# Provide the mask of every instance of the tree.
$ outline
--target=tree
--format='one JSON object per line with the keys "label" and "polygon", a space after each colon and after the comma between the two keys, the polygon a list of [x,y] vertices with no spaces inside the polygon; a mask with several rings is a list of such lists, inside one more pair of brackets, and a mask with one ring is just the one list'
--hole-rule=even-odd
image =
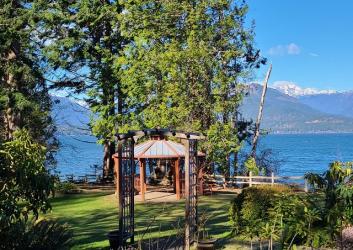
{"label": "tree", "polygon": [[57,76],[52,79],[52,88],[62,88],[71,90],[84,96],[93,114],[90,124],[93,133],[104,147],[103,166],[103,177],[107,178],[112,174],[113,168],[112,156],[115,152],[114,136],[118,132],[122,132],[135,126],[133,117],[130,116],[132,108],[128,104],[128,95],[124,91],[125,87],[120,76],[122,68],[123,49],[128,41],[120,33],[120,20],[123,16],[123,8],[118,1],[82,0],[78,1],[57,1],[52,5],[48,5],[47,15],[43,23],[41,37],[47,40],[44,50],[50,66],[57,72]]}
{"label": "tree", "polygon": [[0,140],[6,141],[14,139],[14,133],[17,129],[26,128],[29,132],[35,141],[47,147],[47,160],[53,160],[52,154],[56,149],[57,143],[54,137],[55,127],[50,116],[51,102],[43,75],[42,62],[40,52],[38,48],[39,41],[36,35],[38,26],[36,21],[39,17],[33,8],[39,1],[15,1],[3,0],[1,3],[0,28],[0,125]]}
{"label": "tree", "polygon": [[230,161],[229,157],[232,152],[237,152],[240,148],[239,143],[237,137],[237,133],[236,129],[234,129],[230,123],[226,124],[222,124],[221,122],[218,122],[212,125],[211,125],[208,131],[207,138],[208,138],[207,145],[207,151],[210,152],[209,159],[218,167],[217,171],[226,175],[226,176],[230,176],[229,168]]}
{"label": "tree", "polygon": [[49,198],[53,191],[54,185],[54,177],[51,176],[45,166],[46,155],[46,149],[39,144],[33,141],[28,131],[24,130],[19,130],[13,133],[13,140],[2,144],[0,147],[0,207],[0,226],[1,230],[5,230],[15,223],[20,220],[26,221],[31,213],[37,218],[40,212],[45,212],[50,209]]}
{"label": "tree", "polygon": [[[234,135],[236,131],[236,112],[243,94],[241,83],[250,76],[253,69],[260,67],[265,61],[253,44],[253,28],[245,28],[245,19],[248,7],[244,2],[239,3],[225,0],[214,1],[208,0],[195,0],[193,1],[124,1],[123,34],[134,41],[125,48],[126,54],[126,67],[123,73],[123,78],[130,88],[139,90],[139,94],[135,96],[135,102],[145,104],[143,109],[138,115],[146,127],[166,127],[213,134],[216,124],[226,127],[231,123],[233,131],[226,136],[214,137],[213,140],[221,140],[213,143],[221,145],[225,139],[227,144],[238,143],[237,139]],[[226,159],[237,151],[237,147],[232,146],[232,150],[228,151]],[[208,156],[214,157],[217,152],[209,152]],[[219,150],[214,147],[207,147],[207,141],[204,148]]]}

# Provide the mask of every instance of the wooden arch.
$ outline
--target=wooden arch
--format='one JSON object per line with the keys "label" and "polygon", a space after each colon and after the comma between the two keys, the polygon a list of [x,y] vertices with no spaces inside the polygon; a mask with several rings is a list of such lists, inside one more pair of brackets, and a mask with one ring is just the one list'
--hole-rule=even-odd
{"label": "wooden arch", "polygon": [[124,134],[117,134],[116,137],[118,148],[117,156],[115,159],[116,178],[118,187],[119,207],[119,246],[124,246],[134,243],[134,177],[135,173],[134,144],[139,138],[146,136],[175,137],[184,140],[185,144],[185,204],[185,227],[184,246],[186,250],[190,249],[190,245],[195,241],[197,234],[197,225],[198,221],[197,212],[197,179],[198,159],[197,150],[198,140],[202,140],[205,138],[202,134],[196,133],[189,133],[180,131],[165,129],[149,129],[145,130],[131,131]]}

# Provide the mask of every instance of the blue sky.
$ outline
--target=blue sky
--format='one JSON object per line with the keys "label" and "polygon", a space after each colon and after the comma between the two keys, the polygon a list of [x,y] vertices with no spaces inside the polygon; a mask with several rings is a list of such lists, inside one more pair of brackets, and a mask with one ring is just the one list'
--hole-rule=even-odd
{"label": "blue sky", "polygon": [[[270,83],[278,81],[288,81],[293,82],[302,87],[312,87],[320,89],[332,89],[340,91],[353,90],[353,0],[339,0],[335,1],[321,0],[248,0],[249,9],[248,18],[255,20],[256,44],[264,56],[273,64],[273,68]],[[259,81],[264,77],[267,65],[257,75]]]}

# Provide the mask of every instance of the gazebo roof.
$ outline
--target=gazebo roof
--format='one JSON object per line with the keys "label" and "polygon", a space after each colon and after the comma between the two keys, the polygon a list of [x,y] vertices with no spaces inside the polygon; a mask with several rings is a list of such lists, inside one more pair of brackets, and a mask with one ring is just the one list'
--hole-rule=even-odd
{"label": "gazebo roof", "polygon": [[[142,158],[151,158],[155,159],[162,158],[181,158],[185,157],[185,148],[183,144],[178,143],[171,141],[170,141],[163,139],[153,139],[144,142],[140,144],[135,145],[134,150],[134,157],[137,159]],[[205,154],[201,152],[198,152],[198,156],[205,156]]]}

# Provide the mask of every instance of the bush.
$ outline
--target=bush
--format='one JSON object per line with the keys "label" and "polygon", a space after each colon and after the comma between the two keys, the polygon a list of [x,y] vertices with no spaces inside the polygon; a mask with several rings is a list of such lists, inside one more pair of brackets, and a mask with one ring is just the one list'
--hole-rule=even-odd
{"label": "bush", "polygon": [[1,230],[0,239],[0,249],[27,249],[31,250],[58,249],[69,249],[72,236],[71,231],[66,224],[61,224],[56,221],[50,220],[43,220],[37,221],[31,220],[27,222],[20,220],[13,224],[9,227]]}
{"label": "bush", "polygon": [[0,223],[0,231],[21,219],[25,221],[31,214],[35,217],[38,217],[39,212],[45,212],[50,209],[49,198],[54,189],[54,177],[50,175],[45,166],[45,149],[39,144],[33,141],[27,130],[21,130],[14,132],[14,140],[4,143],[0,145]]}
{"label": "bush", "polygon": [[69,182],[57,182],[55,185],[55,191],[58,192],[66,194],[75,193],[77,193],[79,189],[76,184]]}
{"label": "bush", "polygon": [[[278,186],[271,187],[263,186],[261,187],[252,187],[244,189],[236,198],[232,201],[230,211],[230,219],[232,223],[233,227],[235,233],[239,233],[241,229],[250,226],[254,226],[269,218],[269,212],[271,208],[273,208],[275,201],[277,197],[276,194],[280,194],[282,192],[290,192],[290,189],[283,187],[276,187]],[[258,236],[259,232],[254,233]]]}
{"label": "bush", "polygon": [[290,188],[282,186],[277,186],[271,187],[268,186],[264,187],[253,187],[245,189],[232,202],[229,215],[235,234],[240,234],[245,235],[251,239],[258,239],[261,245],[263,240],[268,240],[268,245],[272,247],[272,243],[275,239],[283,247],[291,247],[295,244],[302,244],[317,247],[327,245],[330,241],[325,228],[320,224],[322,215],[320,210],[317,205],[310,196],[306,196],[293,192]]}

